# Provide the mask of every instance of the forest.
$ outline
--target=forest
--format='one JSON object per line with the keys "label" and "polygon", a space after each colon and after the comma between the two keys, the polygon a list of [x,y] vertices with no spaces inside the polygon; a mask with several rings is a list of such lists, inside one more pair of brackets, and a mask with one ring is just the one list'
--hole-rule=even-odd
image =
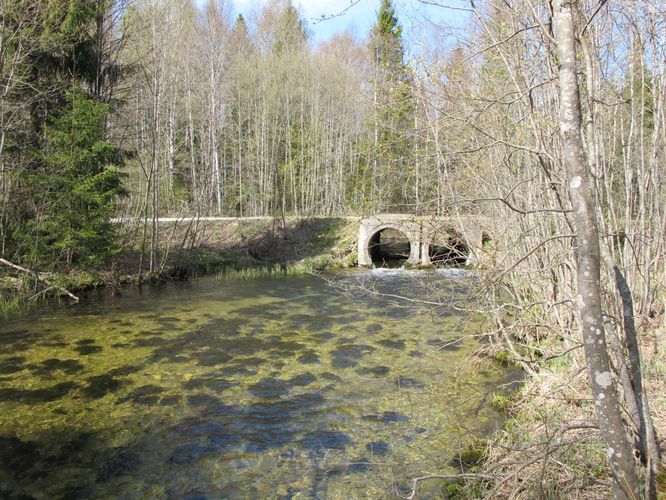
{"label": "forest", "polygon": [[[483,293],[495,340],[530,377],[515,411],[516,426],[531,437],[507,431],[486,454],[483,472],[460,475],[463,481],[483,481],[489,497],[524,498],[599,497],[654,498],[664,490],[663,451],[666,434],[666,362],[664,317],[666,282],[666,9],[660,0],[488,1],[463,3],[425,2],[464,13],[464,30],[430,23],[420,27],[430,42],[414,52],[405,42],[397,1],[381,0],[372,29],[362,34],[341,33],[314,45],[308,23],[291,0],[281,0],[241,15],[225,0],[80,0],[67,2],[12,0],[0,4],[0,259],[36,272],[108,267],[132,245],[149,271],[157,271],[160,252],[159,217],[337,217],[389,212],[482,219],[490,243],[484,246]],[[576,440],[592,430],[601,447],[593,451],[576,449]],[[607,472],[606,480],[594,476],[599,460]]]}

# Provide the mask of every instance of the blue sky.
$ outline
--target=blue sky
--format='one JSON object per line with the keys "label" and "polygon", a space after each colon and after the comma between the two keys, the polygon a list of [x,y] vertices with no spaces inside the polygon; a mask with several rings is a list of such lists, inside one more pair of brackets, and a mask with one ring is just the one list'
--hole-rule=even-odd
{"label": "blue sky", "polygon": [[[364,38],[374,23],[381,0],[360,0],[352,6],[349,0],[293,0],[294,4],[298,6],[310,29],[313,42],[317,44],[331,37],[334,33],[350,31],[359,38]],[[433,24],[448,26],[460,25],[464,18],[459,11],[454,11],[437,6],[427,5],[416,0],[394,0],[397,14],[403,28],[406,44],[416,52],[421,38],[427,37]],[[271,0],[233,0],[235,11],[246,14],[252,10],[264,5]],[[340,13],[347,7],[350,7],[344,14],[330,19],[319,21],[322,15],[329,16]],[[460,0],[452,0],[449,5],[462,5]]]}

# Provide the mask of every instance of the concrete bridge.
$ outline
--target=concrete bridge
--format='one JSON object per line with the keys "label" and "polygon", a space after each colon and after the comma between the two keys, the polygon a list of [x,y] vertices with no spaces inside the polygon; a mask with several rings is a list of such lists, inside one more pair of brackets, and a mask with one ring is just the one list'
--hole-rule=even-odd
{"label": "concrete bridge", "polygon": [[393,230],[403,235],[410,249],[401,253],[407,266],[426,266],[439,262],[453,262],[471,264],[478,263],[478,254],[485,240],[476,218],[463,218],[420,216],[405,214],[378,214],[361,220],[358,241],[358,265],[370,267],[383,264],[381,252],[382,234],[387,230]]}

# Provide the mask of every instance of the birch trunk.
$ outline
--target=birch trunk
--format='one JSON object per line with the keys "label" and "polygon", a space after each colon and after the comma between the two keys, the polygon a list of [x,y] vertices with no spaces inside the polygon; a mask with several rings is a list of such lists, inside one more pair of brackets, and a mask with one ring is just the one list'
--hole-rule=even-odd
{"label": "birch trunk", "polygon": [[577,246],[577,278],[580,321],[589,380],[594,399],[598,425],[605,443],[608,459],[613,471],[615,482],[615,495],[617,499],[639,498],[639,485],[633,457],[633,451],[629,445],[620,412],[615,383],[611,374],[601,306],[600,269],[601,259],[592,184],[584,162],[580,100],[576,69],[576,44],[572,3],[562,0],[555,0],[554,5],[554,23],[559,64],[560,116],[560,133],[562,141],[562,156],[569,184]]}

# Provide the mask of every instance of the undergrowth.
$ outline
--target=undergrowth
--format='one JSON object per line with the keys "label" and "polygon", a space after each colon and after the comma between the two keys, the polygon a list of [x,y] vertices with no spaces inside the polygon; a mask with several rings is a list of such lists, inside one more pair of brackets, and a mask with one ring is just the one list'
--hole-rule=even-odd
{"label": "undergrowth", "polygon": [[[541,345],[544,351],[543,361],[536,363],[537,373],[528,379],[521,389],[509,398],[494,396],[490,404],[510,416],[502,429],[489,439],[482,463],[473,469],[484,475],[483,479],[468,479],[447,484],[443,492],[445,498],[533,499],[531,498],[593,500],[612,497],[612,480],[604,446],[596,426],[596,417],[587,379],[582,348],[575,349],[565,355],[555,356],[564,349],[556,342],[546,342]],[[645,381],[656,430],[661,439],[662,455],[666,443],[666,326],[662,326],[642,337],[645,366]],[[662,472],[658,478],[660,498],[666,498],[666,474],[662,464]],[[505,354],[498,361],[510,364],[509,356]]]}

